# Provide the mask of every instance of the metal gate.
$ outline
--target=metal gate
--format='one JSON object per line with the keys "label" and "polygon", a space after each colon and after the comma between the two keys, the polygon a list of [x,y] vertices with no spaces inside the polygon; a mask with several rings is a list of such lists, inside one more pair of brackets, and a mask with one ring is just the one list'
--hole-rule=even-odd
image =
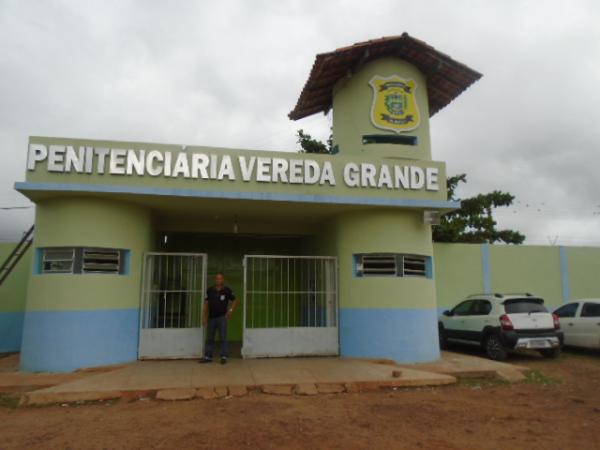
{"label": "metal gate", "polygon": [[244,326],[242,356],[247,357],[265,357],[315,355],[339,355],[338,320],[338,280],[337,257],[309,256],[246,255],[244,259]]}
{"label": "metal gate", "polygon": [[192,358],[201,356],[203,352],[202,310],[206,279],[206,254],[178,253],[146,253],[144,257],[141,304],[139,351],[139,359]]}

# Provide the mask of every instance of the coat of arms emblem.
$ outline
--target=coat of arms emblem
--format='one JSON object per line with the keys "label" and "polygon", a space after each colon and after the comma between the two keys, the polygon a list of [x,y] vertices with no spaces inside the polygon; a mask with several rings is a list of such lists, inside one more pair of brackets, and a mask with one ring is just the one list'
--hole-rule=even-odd
{"label": "coat of arms emblem", "polygon": [[420,122],[420,117],[415,95],[415,91],[417,86],[415,81],[411,79],[407,80],[395,75],[384,77],[376,75],[368,82],[373,89],[373,100],[371,110],[371,120],[374,126],[381,129],[390,130],[399,133],[412,130],[418,127]]}

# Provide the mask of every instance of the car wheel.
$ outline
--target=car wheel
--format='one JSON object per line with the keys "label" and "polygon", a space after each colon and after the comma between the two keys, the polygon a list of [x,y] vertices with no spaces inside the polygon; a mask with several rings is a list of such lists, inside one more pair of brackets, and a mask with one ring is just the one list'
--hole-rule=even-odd
{"label": "car wheel", "polygon": [[503,346],[498,336],[491,334],[485,338],[484,344],[484,348],[488,357],[493,360],[499,361],[503,361],[507,358],[508,354],[506,350]]}
{"label": "car wheel", "polygon": [[560,357],[561,349],[557,347],[558,348],[546,349],[540,350],[541,355],[546,358],[556,358]]}
{"label": "car wheel", "polygon": [[441,350],[445,350],[448,348],[448,344],[447,340],[445,336],[445,332],[444,327],[440,325],[438,328],[439,340],[439,346]]}

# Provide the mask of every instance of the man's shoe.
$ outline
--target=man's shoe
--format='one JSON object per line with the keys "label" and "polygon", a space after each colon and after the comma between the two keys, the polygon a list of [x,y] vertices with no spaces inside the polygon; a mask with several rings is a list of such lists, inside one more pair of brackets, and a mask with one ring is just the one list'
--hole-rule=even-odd
{"label": "man's shoe", "polygon": [[220,360],[220,363],[223,365],[227,363],[227,358],[222,357]]}
{"label": "man's shoe", "polygon": [[203,363],[208,363],[212,362],[212,359],[211,358],[203,357],[205,358],[201,358],[198,362],[202,364]]}

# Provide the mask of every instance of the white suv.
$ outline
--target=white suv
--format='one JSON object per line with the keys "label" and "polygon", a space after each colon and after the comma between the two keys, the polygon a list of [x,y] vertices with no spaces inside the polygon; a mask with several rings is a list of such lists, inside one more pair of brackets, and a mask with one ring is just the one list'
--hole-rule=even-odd
{"label": "white suv", "polygon": [[544,305],[544,299],[528,294],[497,294],[473,294],[449,311],[445,311],[439,320],[439,331],[440,347],[445,349],[449,341],[480,344],[492,360],[505,360],[510,350],[525,349],[537,349],[544,357],[558,357],[563,341],[563,334],[560,330],[559,317],[548,312]]}

